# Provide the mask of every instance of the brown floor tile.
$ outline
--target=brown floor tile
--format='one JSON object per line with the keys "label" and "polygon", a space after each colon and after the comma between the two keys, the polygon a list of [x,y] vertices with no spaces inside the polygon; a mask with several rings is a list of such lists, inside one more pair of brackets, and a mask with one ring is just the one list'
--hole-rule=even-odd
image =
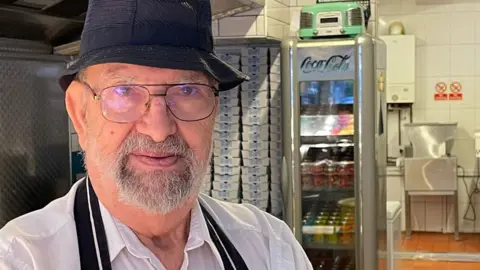
{"label": "brown floor tile", "polygon": [[480,269],[480,263],[476,263],[454,262],[449,262],[427,261],[422,261],[402,261],[402,270],[428,270],[432,269],[437,270],[476,270]]}
{"label": "brown floor tile", "polygon": [[465,252],[465,244],[462,242],[456,241],[452,241],[450,242],[449,243],[449,252]]}
{"label": "brown floor tile", "polygon": [[431,252],[440,252],[438,253],[449,252],[450,250],[450,243],[448,242],[436,242],[438,243],[434,243],[433,248],[432,246]]}
{"label": "brown floor tile", "polygon": [[449,236],[448,234],[438,233],[423,233],[419,234],[419,242],[448,242],[450,237]]}
{"label": "brown floor tile", "polygon": [[476,270],[480,269],[480,263],[469,263],[453,262],[449,262],[448,265],[449,266],[448,270]]}
{"label": "brown floor tile", "polygon": [[460,240],[455,240],[453,234],[434,233],[430,233],[414,232],[411,237],[411,239],[406,239],[405,236],[402,242],[402,251],[411,251],[434,252],[471,252],[480,253],[480,234],[460,234]]}

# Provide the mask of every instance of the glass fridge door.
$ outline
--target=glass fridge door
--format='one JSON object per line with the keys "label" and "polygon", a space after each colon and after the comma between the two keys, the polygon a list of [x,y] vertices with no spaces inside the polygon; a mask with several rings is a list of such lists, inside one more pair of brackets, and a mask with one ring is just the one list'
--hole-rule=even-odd
{"label": "glass fridge door", "polygon": [[300,82],[300,139],[301,181],[302,243],[315,269],[354,270],[355,266],[354,244],[355,240],[355,207],[354,172],[354,110],[353,106],[354,90],[354,80],[332,80],[330,81],[306,81]]}

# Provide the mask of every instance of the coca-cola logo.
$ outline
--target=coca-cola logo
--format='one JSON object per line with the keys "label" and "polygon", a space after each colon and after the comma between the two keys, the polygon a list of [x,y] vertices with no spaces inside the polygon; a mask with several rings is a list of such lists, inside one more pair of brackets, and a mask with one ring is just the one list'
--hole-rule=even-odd
{"label": "coca-cola logo", "polygon": [[322,60],[315,59],[310,56],[306,57],[302,62],[300,68],[303,73],[320,72],[343,72],[348,70],[350,65],[350,61],[351,55],[345,54],[347,55],[334,55],[327,59],[320,59]]}

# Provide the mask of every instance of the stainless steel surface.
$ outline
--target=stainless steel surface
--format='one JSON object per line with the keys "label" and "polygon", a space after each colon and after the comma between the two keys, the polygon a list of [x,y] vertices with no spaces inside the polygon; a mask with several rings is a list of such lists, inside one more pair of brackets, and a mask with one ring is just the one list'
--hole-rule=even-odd
{"label": "stainless steel surface", "polygon": [[405,214],[406,234],[406,238],[409,239],[410,239],[412,232],[412,227],[411,229],[412,224],[411,215],[411,199],[409,195],[408,191],[404,191],[405,201]]}
{"label": "stainless steel surface", "polygon": [[452,197],[454,205],[454,214],[453,212],[454,218],[454,236],[456,241],[458,241],[460,240],[459,231],[459,208],[458,195],[458,191],[459,190],[455,191],[453,196]]}
{"label": "stainless steel surface", "polygon": [[29,53],[48,54],[52,54],[52,48],[50,45],[40,42],[31,41],[14,39],[4,38],[0,38],[0,52],[23,53]]}
{"label": "stainless steel surface", "polygon": [[300,147],[300,136],[298,136],[300,129],[299,117],[300,111],[300,97],[297,83],[298,81],[298,76],[295,65],[296,61],[296,51],[297,39],[287,39],[281,44],[282,100],[282,116],[283,122],[282,126],[283,132],[283,161],[282,175],[284,198],[284,212],[285,222],[289,225],[298,241],[302,242],[302,223],[299,217],[301,218],[301,202],[302,196],[301,192],[300,169],[300,154],[298,150]]}
{"label": "stainless steel surface", "polygon": [[71,56],[75,56],[79,54],[80,50],[80,41],[77,41],[69,43],[54,47],[53,49],[53,53],[58,55]]}
{"label": "stainless steel surface", "polygon": [[426,157],[439,158],[450,154],[453,147],[457,127],[457,123],[410,123],[404,125],[406,135],[408,140],[413,145],[413,157]]}
{"label": "stainless steel surface", "polygon": [[416,252],[410,252],[403,251],[399,252],[395,252],[394,256],[398,259],[405,260],[429,261],[449,261],[457,263],[460,262],[475,262],[480,263],[480,257],[477,252],[467,253],[444,252],[440,253],[420,252],[422,251]]}
{"label": "stainless steel surface", "polygon": [[79,20],[57,17],[29,11],[22,9],[4,6],[0,5],[0,33],[4,36],[14,37],[19,39],[36,40],[50,43],[54,43],[68,35],[75,34],[79,34],[83,26],[83,21]]}
{"label": "stainless steel surface", "polygon": [[443,158],[405,158],[404,163],[404,173],[405,191],[457,191],[457,157],[445,157]]}
{"label": "stainless steel surface", "polygon": [[454,232],[455,240],[459,240],[459,215],[457,167],[458,161],[456,157],[450,157],[432,158],[429,157],[425,158],[405,158],[404,163],[404,169],[405,203],[406,233],[408,239],[412,234],[412,223],[411,196],[433,196],[452,197],[454,213],[453,215],[454,221]]}
{"label": "stainless steel surface", "polygon": [[[374,38],[375,69],[374,86],[376,98],[375,97],[376,102],[375,111],[376,109],[375,146],[376,151],[375,156],[375,160],[377,168],[376,173],[376,177],[377,209],[378,213],[377,222],[378,248],[379,252],[387,252],[387,186],[388,148],[387,144],[388,140],[387,128],[388,124],[386,94],[384,87],[386,78],[386,44],[380,39]],[[387,265],[385,258],[378,258],[378,265]]]}
{"label": "stainless steel surface", "polygon": [[363,35],[356,38],[357,47],[356,58],[356,77],[357,88],[355,99],[355,118],[354,122],[355,128],[355,146],[354,150],[355,158],[356,219],[357,227],[355,249],[357,267],[362,270],[379,269],[378,253],[379,249],[380,234],[386,230],[386,202],[380,202],[385,198],[381,192],[385,184],[380,188],[380,180],[386,176],[386,136],[384,119],[385,106],[381,103],[385,101],[384,94],[378,91],[376,74],[378,63],[375,53],[375,41],[370,35]]}
{"label": "stainless steel surface", "polygon": [[20,215],[42,207],[54,199],[65,194],[70,186],[68,117],[65,110],[64,99],[64,94],[58,86],[57,79],[60,73],[64,70],[66,64],[63,59],[52,55],[42,55],[31,53],[0,53],[0,89],[2,94],[0,98],[0,152],[0,198],[1,202],[0,213],[0,226]]}
{"label": "stainless steel surface", "polygon": [[212,10],[212,19],[214,20],[235,15],[235,14],[245,12],[251,9],[261,7],[265,5],[265,0],[211,0]]}

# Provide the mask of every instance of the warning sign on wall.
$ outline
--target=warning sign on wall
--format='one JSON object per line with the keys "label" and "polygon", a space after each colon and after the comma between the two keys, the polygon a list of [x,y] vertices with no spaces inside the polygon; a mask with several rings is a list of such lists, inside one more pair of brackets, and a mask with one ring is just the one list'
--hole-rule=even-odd
{"label": "warning sign on wall", "polygon": [[461,82],[454,82],[450,84],[450,87],[449,100],[461,100],[463,99],[463,95],[461,91],[462,89],[462,85],[459,83]]}
{"label": "warning sign on wall", "polygon": [[447,84],[443,82],[440,82],[435,85],[435,90],[434,99],[437,101],[448,100],[449,97],[447,93],[446,94],[447,88]]}

